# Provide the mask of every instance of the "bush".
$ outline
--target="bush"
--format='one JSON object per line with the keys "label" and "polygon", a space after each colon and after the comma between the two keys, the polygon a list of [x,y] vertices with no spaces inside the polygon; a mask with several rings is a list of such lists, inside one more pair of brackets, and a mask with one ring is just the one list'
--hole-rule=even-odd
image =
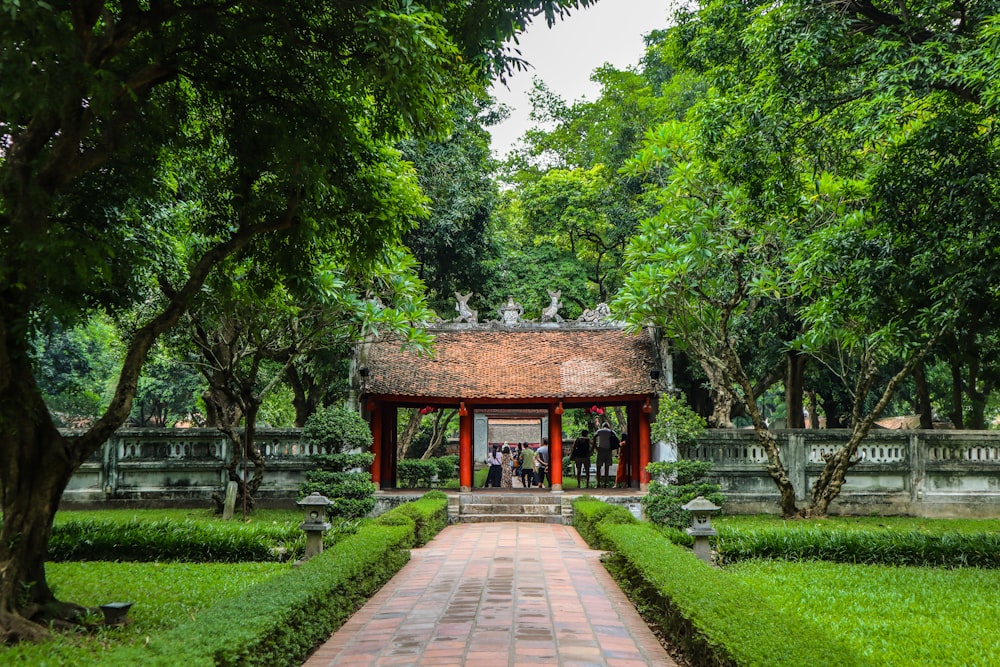
{"label": "bush", "polygon": [[240,665],[270,667],[297,666],[302,664],[309,650],[328,637],[409,560],[408,546],[414,539],[412,527],[371,525],[284,575],[279,575],[203,611],[195,618],[160,636],[151,636],[144,646],[125,647],[108,655],[108,665],[188,666]]}
{"label": "bush", "polygon": [[770,605],[738,580],[702,562],[690,551],[672,544],[650,524],[626,525],[599,523],[596,527],[600,541],[612,554],[605,562],[612,573],[630,593],[650,621],[659,628],[692,664],[743,667],[798,667],[802,665],[840,667],[874,664],[866,658],[854,652],[846,642],[830,636],[820,627],[796,615],[794,611]]}
{"label": "bush", "polygon": [[438,484],[443,484],[450,479],[458,477],[459,459],[459,455],[447,455],[431,459],[437,467]]}
{"label": "bush", "polygon": [[[203,562],[284,561],[299,557],[304,551],[305,537],[297,522],[276,524],[260,523],[250,524],[215,521],[138,520],[126,521],[85,519],[67,521],[55,524],[49,543],[47,560],[54,562],[82,560],[151,562],[158,561]],[[358,529],[356,522],[338,521],[324,536],[324,544],[330,546]]]}
{"label": "bush", "polygon": [[447,511],[448,505],[448,496],[440,491],[429,491],[419,500],[401,505],[385,513],[377,519],[378,523],[390,525],[405,525],[410,524],[414,525],[415,546],[423,546],[432,539],[447,525],[448,519]]}
{"label": "bush", "polygon": [[914,530],[900,531],[870,529],[862,531],[801,522],[791,525],[731,528],[719,526],[719,535],[716,539],[716,549],[721,562],[732,563],[750,559],[817,560],[857,564],[879,564],[901,566],[1000,568],[1000,536],[996,532],[931,534]]}
{"label": "bush", "polygon": [[681,507],[700,495],[719,506],[723,504],[725,499],[718,484],[712,484],[700,481],[710,471],[711,463],[699,461],[681,460],[683,461],[650,463],[646,468],[655,479],[650,483],[647,495],[642,500],[644,515],[654,524],[682,529],[691,525],[690,513]]}
{"label": "bush", "polygon": [[370,477],[369,470],[375,456],[370,453],[337,453],[311,456],[316,469],[304,472],[305,482],[299,486],[300,499],[316,491],[328,498],[332,503],[327,509],[328,517],[359,518],[366,516],[374,509],[376,488]]}
{"label": "bush", "polygon": [[595,549],[605,549],[597,530],[597,526],[602,523],[627,524],[634,524],[638,522],[628,509],[622,506],[609,504],[589,496],[580,496],[573,501],[573,526],[588,545]]}
{"label": "bush", "polygon": [[319,447],[319,451],[331,454],[339,454],[358,450],[365,451],[370,450],[373,440],[368,424],[358,413],[340,406],[332,406],[319,409],[308,418],[302,430],[303,439],[308,443]]}
{"label": "bush", "polygon": [[433,478],[438,472],[438,465],[434,460],[402,459],[397,462],[397,480],[400,488],[431,488]]}

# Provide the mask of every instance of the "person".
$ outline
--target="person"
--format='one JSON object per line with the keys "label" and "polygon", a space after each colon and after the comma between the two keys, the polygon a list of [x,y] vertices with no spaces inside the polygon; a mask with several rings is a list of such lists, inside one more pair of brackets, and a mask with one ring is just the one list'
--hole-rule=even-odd
{"label": "person", "polygon": [[[549,453],[548,438],[543,438],[540,446],[536,452],[535,456],[535,460],[537,483],[538,488],[543,488],[549,468]],[[551,486],[551,477],[549,481]]]}
{"label": "person", "polygon": [[502,446],[501,455],[501,475],[500,488],[512,488],[513,461],[510,446],[506,443]]}
{"label": "person", "polygon": [[523,457],[524,443],[519,442],[516,451],[512,451],[514,466],[513,476],[519,479],[522,477]]}
{"label": "person", "polygon": [[615,488],[629,488],[631,483],[631,479],[629,442],[627,433],[622,432],[620,439],[618,459],[618,465],[615,480]]}
{"label": "person", "polygon": [[535,453],[530,445],[525,444],[522,453],[521,476],[522,484],[524,488],[533,488],[535,481]]}
{"label": "person", "polygon": [[571,454],[571,459],[575,466],[576,479],[578,488],[583,488],[581,485],[581,473],[585,470],[586,488],[590,488],[590,466],[592,449],[588,429],[583,429],[580,436],[573,443]]}
{"label": "person", "polygon": [[[613,452],[617,447],[618,438],[610,428],[609,424],[606,420],[594,434],[594,445],[597,452],[596,469],[597,467],[597,483],[598,487],[609,487],[613,484],[610,473],[613,457]],[[603,482],[602,479],[602,468],[603,470]]]}
{"label": "person", "polygon": [[486,483],[486,487],[499,487],[501,480],[501,462],[500,445],[494,444],[490,449],[486,461],[489,467]]}

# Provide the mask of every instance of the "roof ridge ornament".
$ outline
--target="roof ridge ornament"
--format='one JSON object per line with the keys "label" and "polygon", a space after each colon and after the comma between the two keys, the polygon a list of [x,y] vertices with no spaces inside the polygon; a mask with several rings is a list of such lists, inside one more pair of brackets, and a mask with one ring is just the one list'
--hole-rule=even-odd
{"label": "roof ridge ornament", "polygon": [[555,321],[557,323],[561,323],[565,320],[557,313],[563,305],[559,299],[561,295],[561,290],[554,291],[546,289],[551,299],[550,304],[542,310],[541,322]]}
{"label": "roof ridge ornament", "polygon": [[577,321],[584,323],[602,323],[611,320],[611,310],[607,303],[601,302],[593,309],[585,309]]}
{"label": "roof ridge ornament", "polygon": [[457,322],[464,321],[471,324],[478,324],[478,314],[476,310],[472,309],[468,306],[468,301],[474,293],[470,292],[464,295],[456,291],[455,294],[457,301],[455,309],[460,314],[452,321]]}
{"label": "roof ridge ornament", "polygon": [[521,317],[524,312],[524,306],[518,302],[515,302],[512,296],[509,296],[506,304],[499,309],[500,323],[506,326],[516,326],[521,324]]}

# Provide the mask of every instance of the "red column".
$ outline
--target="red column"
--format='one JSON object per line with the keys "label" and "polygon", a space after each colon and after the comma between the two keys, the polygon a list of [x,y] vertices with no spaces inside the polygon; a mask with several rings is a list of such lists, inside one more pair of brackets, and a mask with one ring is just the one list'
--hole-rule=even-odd
{"label": "red column", "polygon": [[549,442],[550,464],[549,469],[552,491],[562,491],[562,406],[561,403],[549,410]]}
{"label": "red column", "polygon": [[459,431],[459,453],[460,459],[459,464],[460,490],[464,492],[472,491],[473,479],[474,458],[473,451],[473,416],[470,411],[466,410],[466,414],[460,414]]}
{"label": "red column", "polygon": [[644,491],[647,490],[651,477],[645,468],[650,461],[651,455],[650,413],[640,409],[639,414],[638,426],[639,468],[637,472],[640,483],[640,490]]}
{"label": "red column", "polygon": [[371,407],[370,416],[370,426],[373,438],[372,451],[374,455],[374,459],[371,466],[371,473],[372,481],[375,485],[376,489],[380,489],[382,477],[381,470],[383,454],[382,431],[382,414],[381,405],[377,402]]}

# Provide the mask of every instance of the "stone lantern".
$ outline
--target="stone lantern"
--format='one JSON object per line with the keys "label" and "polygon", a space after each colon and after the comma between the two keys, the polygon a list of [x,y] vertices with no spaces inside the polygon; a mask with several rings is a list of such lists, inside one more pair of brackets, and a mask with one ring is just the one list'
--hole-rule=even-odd
{"label": "stone lantern", "polygon": [[717,532],[711,524],[710,519],[711,513],[722,509],[700,495],[681,508],[692,513],[692,526],[685,531],[695,539],[694,552],[700,559],[710,564],[712,563],[709,537],[716,536]]}
{"label": "stone lantern", "polygon": [[331,528],[331,524],[326,521],[326,507],[332,504],[330,500],[318,492],[314,492],[296,503],[305,510],[305,518],[299,528],[306,533],[306,546],[303,561],[323,552],[323,533]]}

